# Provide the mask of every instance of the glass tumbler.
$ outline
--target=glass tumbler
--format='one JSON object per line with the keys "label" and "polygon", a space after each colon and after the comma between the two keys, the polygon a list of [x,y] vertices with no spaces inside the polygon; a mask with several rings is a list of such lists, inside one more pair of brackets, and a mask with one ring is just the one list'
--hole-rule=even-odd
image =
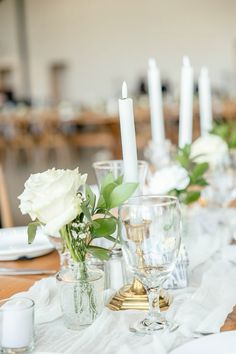
{"label": "glass tumbler", "polygon": [[59,287],[59,294],[63,320],[66,327],[75,330],[91,325],[94,321],[101,313],[104,306],[104,275],[103,271],[89,266],[84,263],[73,264],[73,267],[60,271],[56,277]]}
{"label": "glass tumbler", "polygon": [[[93,168],[94,168],[97,181],[99,187],[100,187],[102,182],[108,173],[112,173],[115,179],[124,174],[123,167],[123,160],[107,160],[109,161],[105,161],[97,162],[93,163]],[[148,169],[148,163],[145,161],[139,160],[138,163],[139,190],[142,192],[146,180]]]}

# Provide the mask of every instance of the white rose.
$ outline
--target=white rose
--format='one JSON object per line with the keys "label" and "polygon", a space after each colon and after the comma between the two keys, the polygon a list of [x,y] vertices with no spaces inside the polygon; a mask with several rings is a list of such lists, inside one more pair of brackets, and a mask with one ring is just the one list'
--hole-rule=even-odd
{"label": "white rose", "polygon": [[149,182],[149,187],[148,189],[150,193],[153,193],[162,195],[166,194],[172,190],[174,189],[181,190],[185,189],[189,184],[190,183],[190,179],[188,173],[183,167],[176,165],[173,166],[164,168],[161,170],[156,172],[152,177]]}
{"label": "white rose", "polygon": [[207,134],[209,135],[203,136],[194,141],[191,148],[191,158],[194,158],[197,163],[207,162],[212,169],[228,161],[228,147],[225,141],[220,137],[216,135],[211,134]]}
{"label": "white rose", "polygon": [[81,175],[77,167],[75,170],[65,170],[53,168],[42,173],[32,174],[26,182],[24,192],[18,197],[20,200],[20,209],[23,214],[29,214],[32,220],[37,219],[45,225],[45,233],[55,236],[61,228],[70,222],[80,213],[81,197],[77,194],[79,187],[86,182],[87,175]]}

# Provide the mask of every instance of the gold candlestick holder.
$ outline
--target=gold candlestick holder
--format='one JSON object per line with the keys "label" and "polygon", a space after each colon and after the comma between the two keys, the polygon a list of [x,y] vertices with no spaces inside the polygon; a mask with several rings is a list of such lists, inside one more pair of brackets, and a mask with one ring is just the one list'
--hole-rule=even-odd
{"label": "gold candlestick holder", "polygon": [[[141,282],[135,277],[132,284],[126,285],[119,290],[112,299],[108,305],[108,308],[115,311],[132,309],[139,310],[148,310],[148,297],[145,289]],[[131,224],[128,219],[125,224],[128,239],[132,240],[135,244],[136,248],[136,254],[138,258],[138,268],[144,269],[145,264],[141,245],[144,239],[149,237],[149,230],[150,220],[145,220],[140,224]],[[171,297],[166,293],[162,289],[159,301],[161,310],[167,310],[171,302]]]}

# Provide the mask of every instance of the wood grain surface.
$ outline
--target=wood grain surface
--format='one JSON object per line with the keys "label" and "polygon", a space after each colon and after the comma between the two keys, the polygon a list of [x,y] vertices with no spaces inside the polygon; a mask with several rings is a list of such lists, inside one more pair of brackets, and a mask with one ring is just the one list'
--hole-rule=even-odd
{"label": "wood grain surface", "polygon": [[[22,291],[26,290],[34,284],[34,282],[44,277],[47,277],[47,275],[25,275],[21,276],[0,276],[0,299],[7,298],[16,293]],[[42,269],[59,270],[59,260],[57,252],[53,250],[53,252],[45,256],[38,257],[31,260],[27,260],[9,261],[0,262],[0,267],[19,268],[27,268]]]}
{"label": "wood grain surface", "polygon": [[[28,290],[34,283],[34,282],[46,276],[46,275],[27,275],[22,276],[0,276],[0,299],[5,299],[18,292]],[[48,255],[40,257],[30,260],[26,260],[6,262],[0,262],[0,267],[25,268],[35,268],[55,270],[59,270],[59,259],[56,251],[54,251]],[[236,305],[232,310],[232,311],[227,317],[224,324],[221,329],[221,331],[225,331],[236,330]],[[236,304],[236,298],[235,301]]]}

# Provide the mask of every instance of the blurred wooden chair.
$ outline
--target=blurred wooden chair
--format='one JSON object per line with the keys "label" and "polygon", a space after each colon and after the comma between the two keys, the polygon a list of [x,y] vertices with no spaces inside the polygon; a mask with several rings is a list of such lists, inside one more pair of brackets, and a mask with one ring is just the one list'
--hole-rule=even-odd
{"label": "blurred wooden chair", "polygon": [[0,212],[1,226],[5,228],[6,227],[12,227],[13,225],[13,221],[8,194],[6,185],[5,178],[2,166],[0,164]]}
{"label": "blurred wooden chair", "polygon": [[0,164],[5,160],[6,154],[6,144],[5,140],[1,135],[0,138]]}

